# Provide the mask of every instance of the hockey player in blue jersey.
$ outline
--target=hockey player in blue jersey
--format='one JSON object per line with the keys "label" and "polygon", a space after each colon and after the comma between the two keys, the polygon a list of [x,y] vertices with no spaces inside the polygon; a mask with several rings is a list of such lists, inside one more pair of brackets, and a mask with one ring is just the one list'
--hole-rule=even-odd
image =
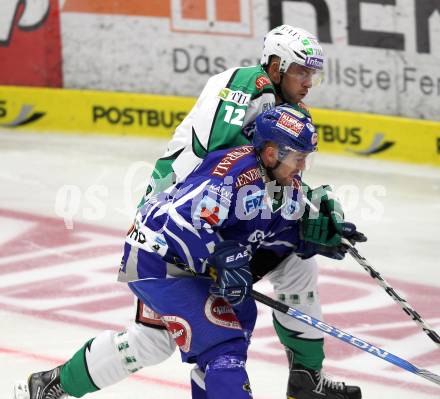
{"label": "hockey player in blue jersey", "polygon": [[[313,126],[300,118],[288,106],[262,113],[258,118],[252,147],[247,145],[210,153],[199,167],[182,182],[152,197],[138,211],[134,225],[128,233],[119,278],[128,283],[134,294],[159,315],[180,348],[183,361],[197,364],[205,373],[205,389],[209,399],[232,397],[239,399],[252,397],[245,367],[248,340],[256,321],[256,307],[249,295],[252,284],[252,275],[249,265],[250,259],[257,249],[268,245],[282,256],[294,248],[303,251],[297,220],[300,203],[301,173],[307,156],[316,149],[317,137]],[[214,270],[216,277],[214,284],[211,278]]]}
{"label": "hockey player in blue jersey", "polygon": [[[127,282],[134,293],[153,310],[180,348],[183,361],[196,363],[205,374],[204,385],[206,392],[200,392],[200,397],[214,399],[228,397],[251,398],[251,391],[245,368],[247,345],[256,320],[255,303],[249,296],[252,285],[251,258],[267,246],[281,257],[295,251],[306,257],[329,250],[301,239],[297,220],[300,215],[302,199],[300,172],[304,169],[306,158],[316,149],[317,137],[314,127],[306,117],[284,105],[261,114],[257,119],[253,144],[210,153],[199,167],[183,181],[152,197],[139,209],[133,226],[127,234],[118,280]],[[74,356],[69,362],[50,371],[32,374],[27,384],[31,398],[59,397],[65,394],[76,397],[83,396],[75,371],[78,359]]]}

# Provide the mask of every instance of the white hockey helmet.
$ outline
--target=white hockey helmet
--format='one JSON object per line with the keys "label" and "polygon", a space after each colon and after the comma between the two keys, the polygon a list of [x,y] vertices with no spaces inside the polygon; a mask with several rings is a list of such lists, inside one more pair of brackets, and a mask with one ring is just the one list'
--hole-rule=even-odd
{"label": "white hockey helmet", "polygon": [[315,36],[304,29],[293,27],[287,24],[276,27],[267,33],[264,40],[262,56],[260,61],[263,66],[269,63],[270,56],[275,55],[280,58],[280,72],[285,73],[291,64],[294,63],[307,67],[316,71],[314,86],[319,84],[323,76],[324,55],[323,50]]}

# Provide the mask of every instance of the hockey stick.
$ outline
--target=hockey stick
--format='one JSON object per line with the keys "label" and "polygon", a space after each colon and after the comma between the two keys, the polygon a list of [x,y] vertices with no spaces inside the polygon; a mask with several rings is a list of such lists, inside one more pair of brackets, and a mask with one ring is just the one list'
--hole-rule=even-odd
{"label": "hockey stick", "polygon": [[419,368],[403,359],[354,336],[310,316],[296,309],[274,300],[252,289],[251,295],[255,300],[283,313],[345,342],[375,356],[426,379],[440,386],[440,376],[431,372],[428,370]]}
{"label": "hockey stick", "polygon": [[364,257],[360,255],[356,248],[345,238],[341,241],[348,247],[348,251],[353,258],[363,267],[372,278],[376,280],[379,284],[393,300],[399,304],[404,312],[419,326],[420,326],[430,339],[436,343],[439,348],[440,346],[440,337],[422,318],[408,303],[405,299],[394,290],[382,277],[368,262]]}

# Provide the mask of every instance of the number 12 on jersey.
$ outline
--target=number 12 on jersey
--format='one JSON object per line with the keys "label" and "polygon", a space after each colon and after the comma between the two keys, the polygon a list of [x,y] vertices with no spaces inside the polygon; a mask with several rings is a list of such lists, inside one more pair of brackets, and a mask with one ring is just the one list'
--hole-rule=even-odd
{"label": "number 12 on jersey", "polygon": [[244,117],[246,112],[245,109],[237,108],[234,107],[226,104],[225,108],[226,114],[224,118],[224,121],[228,123],[236,125],[241,126],[243,125]]}

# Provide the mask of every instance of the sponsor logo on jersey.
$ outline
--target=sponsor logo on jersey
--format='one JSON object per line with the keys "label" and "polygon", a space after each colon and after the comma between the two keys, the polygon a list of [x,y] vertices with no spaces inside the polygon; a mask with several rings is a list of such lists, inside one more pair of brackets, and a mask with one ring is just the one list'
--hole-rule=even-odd
{"label": "sponsor logo on jersey", "polygon": [[238,176],[237,175],[235,186],[238,189],[244,186],[252,183],[256,181],[261,178],[261,172],[259,168],[260,167],[254,167],[256,168],[249,169]]}
{"label": "sponsor logo on jersey", "polygon": [[134,241],[140,244],[145,244],[146,242],[146,237],[144,233],[140,231],[139,223],[137,222],[133,224],[127,233],[127,236]]}
{"label": "sponsor logo on jersey", "polygon": [[249,145],[245,145],[237,148],[227,153],[213,169],[211,173],[214,175],[224,177],[230,170],[238,160],[252,153],[253,153],[253,147]]}
{"label": "sponsor logo on jersey", "polygon": [[194,220],[195,222],[203,220],[210,225],[205,227],[217,225],[217,226],[221,225],[226,218],[228,214],[229,208],[229,204],[226,206],[209,196],[204,196],[201,201],[197,204],[196,209],[194,213]]}
{"label": "sponsor logo on jersey", "polygon": [[307,128],[313,133],[317,130],[316,129],[313,124],[309,123],[306,123]]}
{"label": "sponsor logo on jersey", "polygon": [[184,319],[180,317],[171,315],[162,315],[162,320],[176,343],[183,352],[187,353],[190,349],[192,337],[192,332],[190,324]]}
{"label": "sponsor logo on jersey", "polygon": [[200,218],[204,220],[210,224],[211,226],[214,225],[218,224],[220,220],[219,216],[220,206],[216,206],[212,208],[202,207],[201,209]]}
{"label": "sponsor logo on jersey", "polygon": [[165,240],[159,236],[156,236],[152,244],[152,249],[157,252],[158,252],[161,250],[162,247],[163,251],[164,252],[161,252],[162,255],[165,251],[166,252],[168,246]]}
{"label": "sponsor logo on jersey", "polygon": [[272,85],[272,84],[269,78],[263,75],[260,75],[256,80],[256,89],[259,90],[263,89],[266,86]]}
{"label": "sponsor logo on jersey", "polygon": [[210,295],[206,301],[204,310],[207,318],[210,322],[216,325],[228,328],[235,329],[241,329],[241,326],[231,305],[222,298],[216,297]]}
{"label": "sponsor logo on jersey", "polygon": [[304,123],[301,122],[287,113],[283,112],[280,117],[276,125],[276,126],[297,137],[298,137],[304,126]]}
{"label": "sponsor logo on jersey", "polygon": [[238,105],[247,105],[250,101],[252,96],[241,91],[234,91],[228,88],[224,88],[219,92],[218,97],[224,101],[234,103]]}
{"label": "sponsor logo on jersey", "polygon": [[244,214],[247,215],[264,208],[265,206],[263,199],[264,199],[265,191],[263,190],[259,190],[259,191],[244,197],[243,200],[243,204]]}
{"label": "sponsor logo on jersey", "polygon": [[292,198],[288,198],[285,205],[282,210],[282,216],[286,219],[291,220],[289,219],[295,220],[291,217],[296,214],[294,213],[300,210],[300,206],[299,202],[298,202]]}
{"label": "sponsor logo on jersey", "polygon": [[224,187],[219,185],[214,185],[212,184],[208,186],[208,191],[209,191],[217,195],[220,201],[221,202],[226,204],[224,205],[230,205],[232,197],[232,192],[226,188],[231,186]]}
{"label": "sponsor logo on jersey", "polygon": [[134,224],[130,228],[127,233],[126,242],[131,245],[137,247],[143,248],[149,252],[152,250],[163,256],[168,249],[168,245],[163,236],[151,230],[143,224],[140,220],[136,220]]}

